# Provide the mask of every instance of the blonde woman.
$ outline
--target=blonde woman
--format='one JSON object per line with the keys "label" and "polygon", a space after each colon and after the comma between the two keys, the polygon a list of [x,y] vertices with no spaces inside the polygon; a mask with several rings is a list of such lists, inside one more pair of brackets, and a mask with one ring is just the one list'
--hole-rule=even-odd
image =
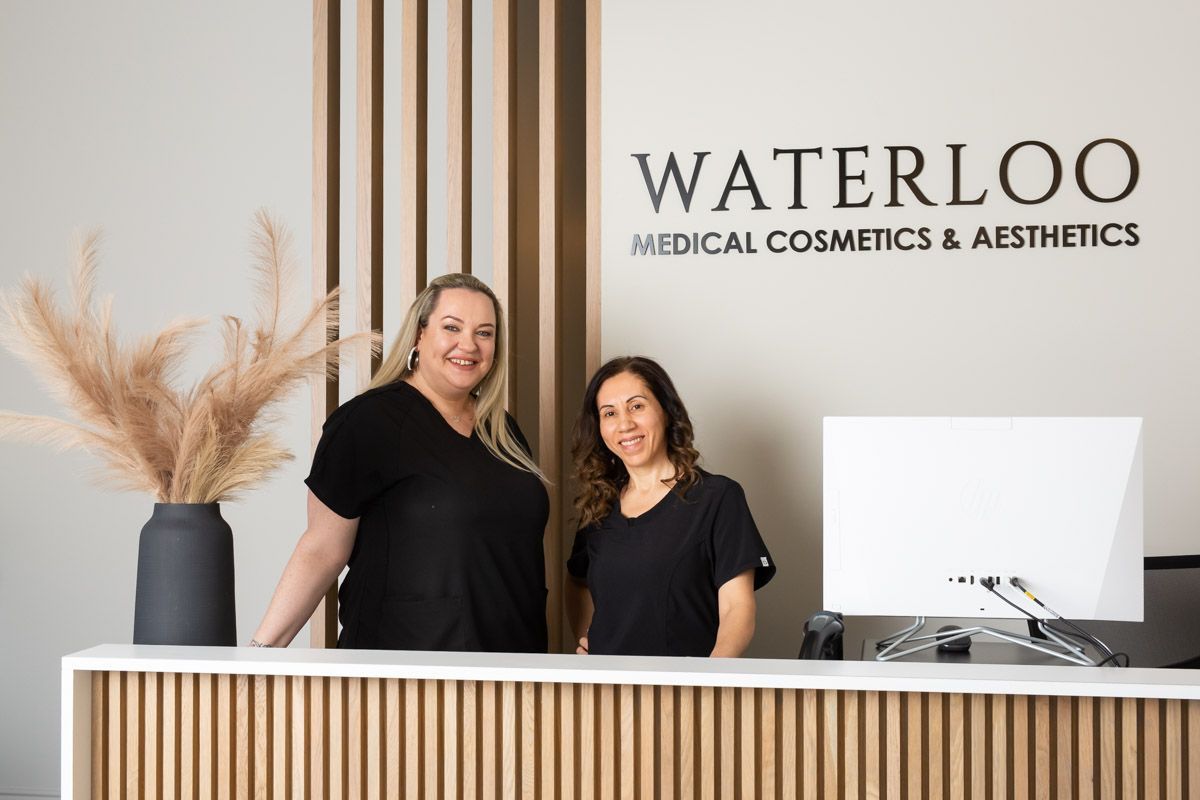
{"label": "blonde woman", "polygon": [[326,587],[349,565],[339,592],[341,632],[338,647],[387,649],[546,652],[547,644],[542,536],[548,515],[548,497],[523,435],[503,408],[507,379],[502,308],[490,288],[470,275],[452,274],[437,278],[414,300],[388,356],[367,390],[335,411],[325,425],[308,479],[308,526],[288,564],[251,645],[286,646],[310,617]]}

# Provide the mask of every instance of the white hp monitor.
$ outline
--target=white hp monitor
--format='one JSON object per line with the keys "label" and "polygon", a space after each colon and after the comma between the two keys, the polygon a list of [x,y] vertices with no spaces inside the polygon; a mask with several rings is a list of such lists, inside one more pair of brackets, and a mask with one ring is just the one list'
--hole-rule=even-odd
{"label": "white hp monitor", "polygon": [[1141,418],[870,418],[832,417],[824,419],[824,600],[826,608],[849,615],[925,617],[1021,618],[1022,614],[984,587],[990,577],[1005,596],[1039,618],[1051,617],[1009,582],[1014,577],[1043,603],[1068,619],[1141,621],[1143,616],[1143,483]]}

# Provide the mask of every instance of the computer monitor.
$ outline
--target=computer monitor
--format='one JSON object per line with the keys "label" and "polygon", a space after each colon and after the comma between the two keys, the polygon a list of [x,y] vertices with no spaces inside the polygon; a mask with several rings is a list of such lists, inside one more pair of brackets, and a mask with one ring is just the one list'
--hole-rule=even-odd
{"label": "computer monitor", "polygon": [[1014,577],[1053,610],[1067,618],[1141,621],[1143,613],[1143,489],[1141,418],[875,418],[829,417],[824,420],[824,602],[827,609],[849,615],[926,617],[1023,618],[1021,613],[981,585],[990,577],[1003,595],[1039,618],[1052,617],[1009,583]]}

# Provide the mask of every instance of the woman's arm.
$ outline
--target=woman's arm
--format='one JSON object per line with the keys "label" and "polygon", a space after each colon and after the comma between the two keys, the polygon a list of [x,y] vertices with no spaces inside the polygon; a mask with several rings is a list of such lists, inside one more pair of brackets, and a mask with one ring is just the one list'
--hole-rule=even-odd
{"label": "woman's arm", "polygon": [[266,613],[253,637],[255,641],[277,647],[286,647],[309,619],[326,590],[336,579],[348,561],[356,536],[358,519],[345,519],[328,508],[310,491],[308,495],[308,525],[285,568]]}
{"label": "woman's arm", "polygon": [[754,593],[754,569],[748,569],[725,583],[719,588],[718,595],[719,624],[715,646],[709,656],[713,657],[738,657],[744,652],[753,637],[755,626],[756,604]]}
{"label": "woman's arm", "polygon": [[564,583],[564,597],[568,620],[577,642],[576,654],[587,654],[588,650],[587,633],[589,629],[594,610],[593,604],[587,585],[568,573]]}

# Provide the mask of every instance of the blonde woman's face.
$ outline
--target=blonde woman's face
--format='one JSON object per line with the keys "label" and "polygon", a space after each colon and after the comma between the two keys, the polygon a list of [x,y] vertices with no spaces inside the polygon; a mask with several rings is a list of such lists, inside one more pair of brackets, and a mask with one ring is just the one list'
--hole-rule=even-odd
{"label": "blonde woman's face", "polygon": [[474,389],[487,375],[494,364],[497,330],[493,303],[486,294],[468,289],[455,288],[443,290],[425,328],[420,331],[416,345],[419,353],[418,372],[431,388],[446,397],[462,396]]}

